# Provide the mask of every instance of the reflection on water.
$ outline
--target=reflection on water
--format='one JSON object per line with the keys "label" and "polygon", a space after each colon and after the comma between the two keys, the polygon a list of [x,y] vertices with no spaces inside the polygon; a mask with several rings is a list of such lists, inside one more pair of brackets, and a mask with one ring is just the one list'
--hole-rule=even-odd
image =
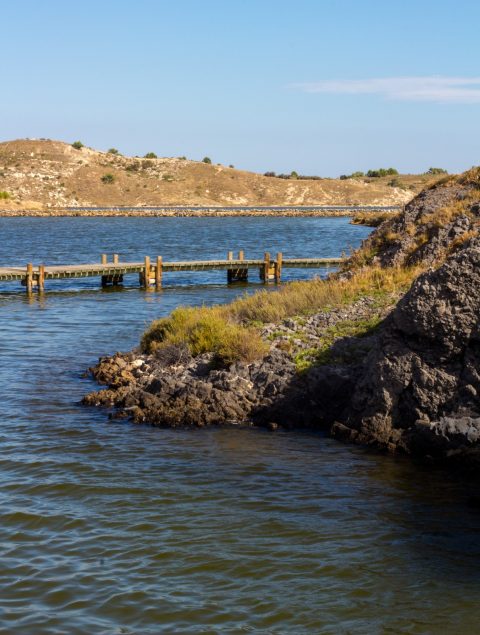
{"label": "reflection on water", "polygon": [[[0,288],[1,415],[0,504],[0,632],[29,634],[142,633],[477,633],[480,614],[477,598],[480,587],[480,511],[467,503],[479,486],[402,460],[375,455],[312,433],[274,433],[240,428],[170,431],[108,421],[104,413],[78,406],[79,399],[93,384],[81,374],[99,355],[134,347],[146,323],[180,304],[225,302],[246,288],[225,286],[223,274],[212,273],[198,287],[190,276],[177,277],[160,293],[147,293],[133,286],[121,292],[102,292],[94,279],[68,282],[30,299],[13,285]],[[88,219],[0,219],[2,263],[37,262],[88,262],[104,251],[120,253],[126,260],[160,252],[167,259],[180,252],[186,257],[218,257],[232,247],[257,255],[268,249],[301,256],[335,256],[366,234],[365,228],[349,226],[345,219],[145,219]]]}

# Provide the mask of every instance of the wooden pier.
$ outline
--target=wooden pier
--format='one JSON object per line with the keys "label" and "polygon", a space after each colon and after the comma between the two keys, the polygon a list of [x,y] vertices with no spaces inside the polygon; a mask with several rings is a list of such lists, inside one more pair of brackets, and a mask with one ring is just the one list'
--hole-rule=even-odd
{"label": "wooden pier", "polygon": [[160,255],[153,259],[147,256],[140,262],[120,262],[118,254],[114,254],[110,263],[106,254],[102,254],[100,262],[89,264],[63,265],[48,265],[42,264],[35,266],[31,263],[23,267],[0,267],[0,282],[19,281],[26,289],[27,293],[31,293],[35,290],[41,292],[45,290],[45,283],[49,280],[95,277],[100,277],[102,287],[121,285],[126,274],[138,274],[140,285],[146,289],[161,289],[163,272],[222,270],[227,271],[227,283],[247,282],[250,270],[258,270],[260,278],[265,283],[272,281],[280,283],[283,268],[314,268],[336,266],[342,262],[343,258],[307,258],[285,259],[281,253],[277,253],[274,259],[267,251],[262,259],[245,259],[243,251],[238,252],[237,259],[231,250],[225,260],[191,261],[177,261],[165,262]]}

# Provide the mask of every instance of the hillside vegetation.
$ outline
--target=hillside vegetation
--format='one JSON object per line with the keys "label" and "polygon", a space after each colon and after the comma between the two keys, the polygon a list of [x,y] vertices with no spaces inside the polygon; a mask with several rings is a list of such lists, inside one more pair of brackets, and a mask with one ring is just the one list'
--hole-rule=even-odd
{"label": "hillside vegetation", "polygon": [[47,140],[17,140],[0,143],[0,209],[46,209],[76,206],[151,206],[174,205],[200,206],[259,205],[381,205],[402,204],[407,202],[427,184],[438,178],[438,175],[403,175],[372,178],[324,179],[280,179],[201,161],[193,161],[182,158],[156,158],[153,152],[146,158],[123,157],[113,148],[107,152],[96,151],[79,143],[73,144]]}

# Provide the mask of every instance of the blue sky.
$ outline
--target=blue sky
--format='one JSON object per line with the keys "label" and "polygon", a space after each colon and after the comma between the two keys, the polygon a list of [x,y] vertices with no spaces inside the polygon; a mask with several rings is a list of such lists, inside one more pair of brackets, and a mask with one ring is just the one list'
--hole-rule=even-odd
{"label": "blue sky", "polygon": [[44,137],[69,141],[78,139],[101,150],[114,146],[124,153],[142,155],[151,150],[162,156],[212,157],[214,161],[263,172],[270,170],[329,176],[388,165],[407,172],[423,171],[434,165],[458,172],[480,162],[480,45],[478,37],[480,3],[472,0],[405,0],[401,3],[372,0],[201,0],[84,0],[80,2],[19,0],[2,3],[0,139]]}

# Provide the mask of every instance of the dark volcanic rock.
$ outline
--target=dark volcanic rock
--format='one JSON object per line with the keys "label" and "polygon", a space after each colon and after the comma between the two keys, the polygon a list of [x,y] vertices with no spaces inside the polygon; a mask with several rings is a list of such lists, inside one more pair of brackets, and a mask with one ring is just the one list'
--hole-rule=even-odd
{"label": "dark volcanic rock", "polygon": [[[332,434],[359,442],[372,443],[388,449],[400,448],[409,452],[434,453],[448,457],[448,450],[474,446],[479,436],[475,431],[480,415],[480,238],[475,238],[458,253],[449,258],[439,269],[420,276],[386,321],[382,332],[375,346],[366,359],[351,401],[339,423],[334,425]],[[428,438],[435,439],[430,452]]]}

